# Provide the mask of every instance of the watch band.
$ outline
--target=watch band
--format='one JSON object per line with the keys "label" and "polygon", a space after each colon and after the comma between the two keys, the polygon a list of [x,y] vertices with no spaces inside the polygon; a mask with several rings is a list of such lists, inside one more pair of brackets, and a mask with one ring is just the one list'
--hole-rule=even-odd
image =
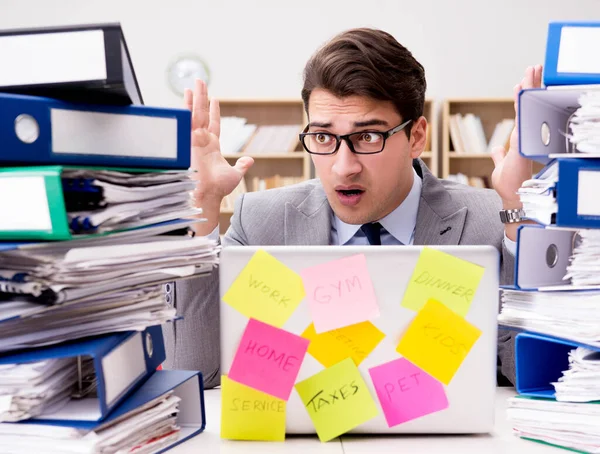
{"label": "watch band", "polygon": [[517,209],[501,210],[499,212],[501,222],[506,223],[517,223],[522,221],[525,214],[524,210],[521,208]]}

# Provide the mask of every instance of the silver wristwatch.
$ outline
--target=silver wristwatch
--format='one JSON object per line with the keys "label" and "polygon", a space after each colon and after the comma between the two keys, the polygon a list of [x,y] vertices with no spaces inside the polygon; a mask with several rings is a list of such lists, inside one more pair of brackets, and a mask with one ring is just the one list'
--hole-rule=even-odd
{"label": "silver wristwatch", "polygon": [[506,223],[517,223],[522,221],[525,214],[524,210],[521,208],[517,209],[501,210],[499,212],[501,222]]}

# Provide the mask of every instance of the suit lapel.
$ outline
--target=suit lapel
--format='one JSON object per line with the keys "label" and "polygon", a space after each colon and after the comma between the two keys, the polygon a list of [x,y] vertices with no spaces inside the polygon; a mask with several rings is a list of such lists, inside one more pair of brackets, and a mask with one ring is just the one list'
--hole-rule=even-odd
{"label": "suit lapel", "polygon": [[289,202],[285,204],[284,231],[284,237],[285,245],[329,245],[330,241],[332,212],[322,186],[318,185],[309,193],[306,199],[296,206]]}
{"label": "suit lapel", "polygon": [[423,179],[422,193],[417,216],[414,241],[414,245],[458,245],[461,237],[467,214],[467,207],[453,199],[450,194],[439,179],[431,174],[423,162],[418,160],[414,167]]}

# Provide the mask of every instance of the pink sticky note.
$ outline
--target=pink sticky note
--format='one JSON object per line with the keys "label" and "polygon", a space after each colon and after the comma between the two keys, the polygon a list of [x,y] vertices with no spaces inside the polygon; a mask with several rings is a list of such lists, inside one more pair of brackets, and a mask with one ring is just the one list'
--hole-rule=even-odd
{"label": "pink sticky note", "polygon": [[366,259],[362,253],[348,257],[324,263],[304,269],[300,273],[304,283],[306,297],[316,332],[320,333],[374,319],[380,315],[372,282],[367,268]]}
{"label": "pink sticky note", "polygon": [[228,375],[230,379],[283,400],[288,400],[307,350],[310,341],[292,333],[254,319],[250,319],[246,327]]}
{"label": "pink sticky note", "polygon": [[368,369],[389,428],[397,425],[447,408],[448,402],[443,385],[431,376],[404,358],[400,358]]}

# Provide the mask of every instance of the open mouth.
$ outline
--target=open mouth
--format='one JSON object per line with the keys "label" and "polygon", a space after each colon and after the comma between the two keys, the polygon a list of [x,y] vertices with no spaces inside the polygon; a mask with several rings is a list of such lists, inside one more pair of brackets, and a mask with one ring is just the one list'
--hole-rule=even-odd
{"label": "open mouth", "polygon": [[342,205],[347,206],[356,206],[361,200],[365,190],[361,189],[337,189],[336,192],[338,196],[338,199]]}
{"label": "open mouth", "polygon": [[345,196],[354,196],[362,194],[365,191],[357,189],[352,189],[350,190],[338,190],[338,192]]}

